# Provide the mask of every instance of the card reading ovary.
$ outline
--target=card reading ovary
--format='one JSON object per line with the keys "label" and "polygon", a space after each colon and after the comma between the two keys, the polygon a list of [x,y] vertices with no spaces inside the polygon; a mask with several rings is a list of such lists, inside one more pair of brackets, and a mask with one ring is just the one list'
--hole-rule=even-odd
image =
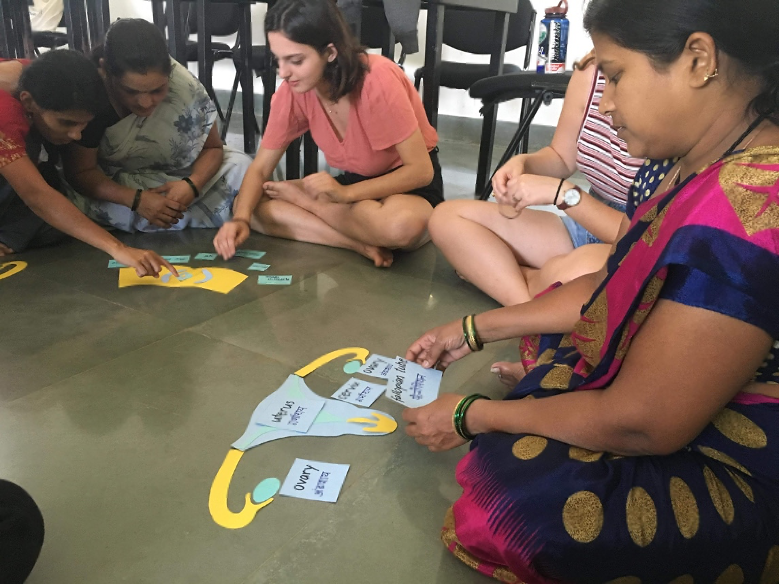
{"label": "card reading ovary", "polygon": [[443,372],[435,369],[427,369],[415,363],[409,361],[401,357],[397,357],[389,374],[387,387],[386,396],[392,400],[409,407],[419,407],[429,404],[437,398]]}
{"label": "card reading ovary", "polygon": [[279,492],[280,495],[312,500],[324,501],[333,503],[337,501],[346,476],[350,466],[346,464],[336,464],[300,459],[296,459]]}

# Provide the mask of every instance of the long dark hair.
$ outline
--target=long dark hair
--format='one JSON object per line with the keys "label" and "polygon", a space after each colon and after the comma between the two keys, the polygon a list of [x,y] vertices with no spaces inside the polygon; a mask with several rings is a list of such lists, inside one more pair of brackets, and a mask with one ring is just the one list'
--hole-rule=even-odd
{"label": "long dark hair", "polygon": [[775,123],[779,123],[779,32],[776,27],[779,22],[779,0],[592,0],[585,13],[584,26],[589,33],[605,34],[621,47],[644,53],[660,67],[674,62],[682,53],[690,35],[696,32],[708,33],[713,39],[718,49],[737,61],[744,72],[763,79],[763,90],[749,105],[758,116],[767,116]]}
{"label": "long dark hair", "polygon": [[70,50],[47,51],[25,68],[19,81],[18,92],[29,92],[36,104],[43,109],[58,112],[78,110],[95,115],[106,109],[108,103],[103,82],[94,65],[89,59],[80,53]]}
{"label": "long dark hair", "polygon": [[333,102],[350,93],[361,85],[368,67],[364,61],[365,49],[354,36],[334,0],[281,0],[268,11],[265,20],[265,29],[266,39],[269,32],[281,32],[289,39],[294,42],[311,46],[321,54],[325,52],[329,44],[333,44],[338,52],[334,61],[327,64],[323,75],[330,88],[330,98]]}
{"label": "long dark hair", "polygon": [[93,49],[92,58],[94,62],[99,64],[100,58],[104,59],[104,66],[106,73],[115,78],[120,78],[127,72],[144,74],[150,71],[157,71],[165,75],[170,75],[172,67],[165,39],[162,33],[154,24],[142,19],[119,19],[109,27],[102,45]]}

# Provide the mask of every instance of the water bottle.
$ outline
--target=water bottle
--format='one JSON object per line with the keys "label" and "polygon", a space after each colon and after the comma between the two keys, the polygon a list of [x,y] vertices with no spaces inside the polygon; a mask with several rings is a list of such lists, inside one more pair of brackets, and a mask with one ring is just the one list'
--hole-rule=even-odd
{"label": "water bottle", "polygon": [[568,9],[567,0],[561,0],[557,6],[545,9],[545,18],[541,21],[539,35],[539,43],[537,67],[537,73],[563,73],[565,69],[569,30],[570,24],[566,16]]}

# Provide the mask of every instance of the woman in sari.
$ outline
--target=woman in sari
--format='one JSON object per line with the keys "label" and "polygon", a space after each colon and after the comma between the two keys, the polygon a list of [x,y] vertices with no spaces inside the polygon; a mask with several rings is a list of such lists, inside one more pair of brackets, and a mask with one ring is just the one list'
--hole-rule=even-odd
{"label": "woman in sari", "polygon": [[222,145],[215,122],[216,110],[205,89],[187,70],[169,57],[163,36],[153,24],[139,19],[123,19],[114,23],[107,32],[103,48],[95,54],[111,105],[88,125],[81,140],[71,146],[64,155],[65,175],[71,187],[69,194],[79,208],[95,220],[130,232],[220,227],[230,216],[232,204],[251,159]]}
{"label": "woman in sari", "polygon": [[[508,582],[777,582],[779,576],[779,305],[779,43],[776,34],[779,6],[774,0],[657,0],[592,0],[584,19],[608,82],[600,108],[612,117],[631,154],[652,159],[638,174],[646,199],[636,207],[628,198],[630,221],[602,274],[579,277],[531,302],[490,312],[430,331],[410,347],[407,357],[425,365],[447,365],[494,340],[543,332],[536,363],[504,402],[445,394],[426,407],[404,411],[408,434],[432,450],[450,449],[473,439],[470,451],[456,468],[463,494],[446,517],[442,540],[457,557],[482,572]],[[673,168],[660,182],[664,162]]]}
{"label": "woman in sari", "polygon": [[[0,257],[21,252],[28,248],[53,244],[67,234],[106,252],[119,262],[134,268],[139,276],[158,275],[161,266],[173,267],[153,252],[128,247],[86,217],[57,190],[59,181],[54,167],[57,147],[79,139],[83,130],[101,108],[105,99],[101,81],[90,62],[81,54],[71,51],[50,51],[28,66],[23,74],[13,94],[0,89]],[[17,85],[16,79],[8,87]]]}

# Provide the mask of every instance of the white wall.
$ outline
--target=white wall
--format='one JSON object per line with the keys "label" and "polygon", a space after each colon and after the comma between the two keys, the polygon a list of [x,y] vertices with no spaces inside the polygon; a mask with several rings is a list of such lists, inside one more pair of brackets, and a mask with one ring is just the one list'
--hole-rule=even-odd
{"label": "white wall", "polygon": [[[573,62],[587,53],[591,47],[591,42],[582,25],[582,15],[583,3],[576,0],[570,0],[568,17],[571,24],[568,49],[568,59],[567,68],[571,68]],[[470,98],[465,91],[441,88],[439,113],[445,115],[478,118],[480,103]],[[110,0],[111,19],[123,17],[138,17],[151,20],[151,3],[147,0]],[[217,89],[230,90],[235,70],[230,62],[218,62],[214,72],[214,84]],[[266,9],[264,4],[256,4],[252,6],[253,40],[255,44],[264,44],[263,21]],[[555,126],[560,114],[561,105],[559,100],[548,107],[542,107],[537,116],[535,123]],[[489,62],[488,56],[469,55],[445,46],[442,55],[442,59],[467,62]],[[519,117],[519,102],[514,101],[501,105],[499,109],[499,120],[517,121]],[[421,52],[407,57],[406,64],[406,72],[412,79],[414,70],[423,65],[424,57]],[[521,66],[524,62],[524,51],[520,49],[507,54],[505,62]],[[543,18],[544,8],[557,4],[552,0],[531,0],[538,13],[537,22]],[[423,10],[419,18],[420,47],[424,47],[426,20],[426,14]],[[531,69],[535,67],[536,62],[537,44],[532,47]],[[196,72],[196,64],[191,64],[191,69]],[[227,39],[228,44],[232,44],[234,39]]]}

